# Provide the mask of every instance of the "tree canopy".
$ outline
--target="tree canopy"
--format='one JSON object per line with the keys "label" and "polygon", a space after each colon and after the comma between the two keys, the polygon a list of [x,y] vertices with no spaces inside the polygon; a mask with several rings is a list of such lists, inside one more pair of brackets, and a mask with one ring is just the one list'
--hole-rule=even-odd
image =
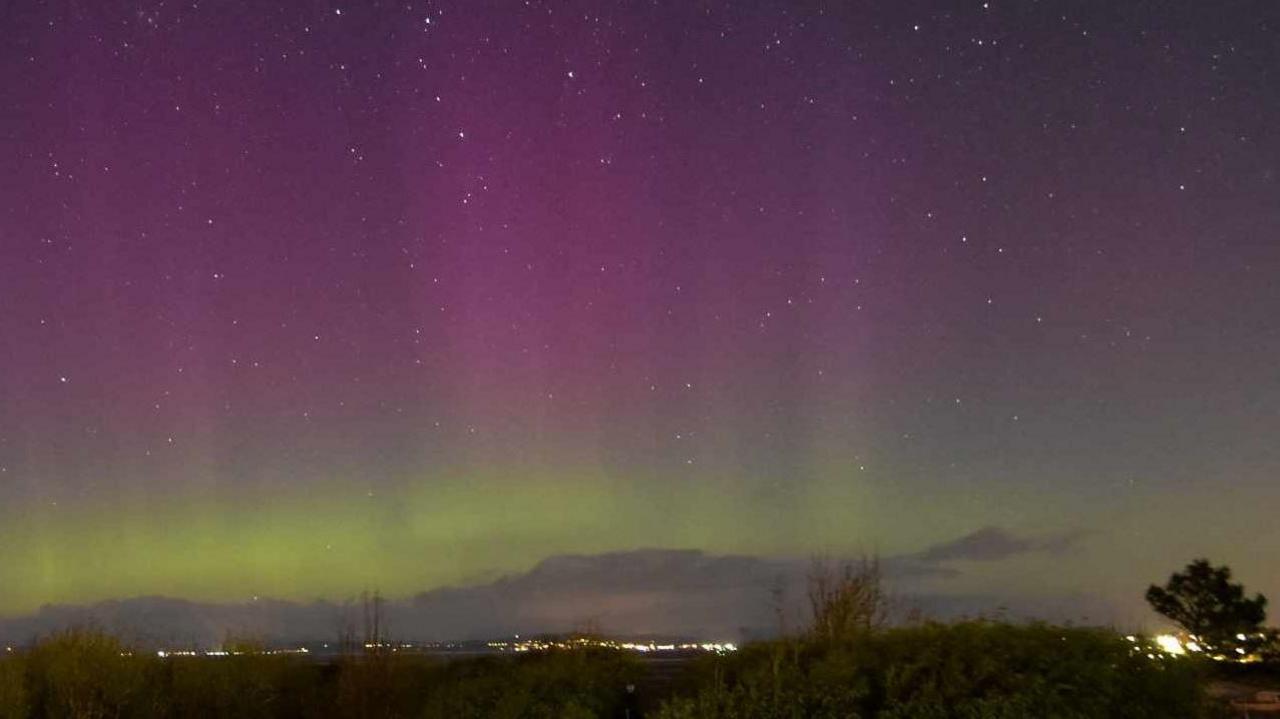
{"label": "tree canopy", "polygon": [[1183,571],[1173,573],[1163,588],[1152,584],[1146,592],[1146,599],[1154,610],[1176,623],[1208,650],[1226,653],[1250,641],[1238,639],[1238,635],[1254,636],[1258,633],[1265,618],[1267,599],[1260,593],[1249,599],[1240,583],[1231,583],[1231,571],[1228,566],[1213,567],[1207,559],[1198,559],[1191,562]]}

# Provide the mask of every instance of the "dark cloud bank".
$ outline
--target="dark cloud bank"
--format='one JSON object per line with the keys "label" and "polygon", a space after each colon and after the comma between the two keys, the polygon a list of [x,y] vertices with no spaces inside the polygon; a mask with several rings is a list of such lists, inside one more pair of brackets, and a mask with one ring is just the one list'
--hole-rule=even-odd
{"label": "dark cloud bank", "polygon": [[[734,640],[766,636],[778,631],[777,596],[783,597],[784,615],[801,622],[809,559],[707,554],[697,550],[639,550],[592,555],[551,556],[527,572],[476,585],[436,589],[386,603],[386,615],[393,637],[405,640],[490,638],[517,633],[563,632],[590,626],[615,635],[652,635]],[[344,627],[357,626],[360,610],[356,603],[261,601],[237,604],[204,603],[164,597],[138,597],[83,606],[49,605],[28,616],[0,620],[0,639],[18,643],[66,626],[93,625],[145,642],[214,646],[229,634],[256,636],[280,642],[335,639]],[[1079,536],[1021,537],[997,528],[983,528],[953,541],[935,545],[917,553],[883,558],[880,565],[900,605],[936,618],[1002,613],[1008,616],[1105,623],[1111,621],[1113,610],[1094,597],[1034,598],[916,590],[924,584],[945,586],[969,562],[991,562],[1033,553],[1055,553],[1067,550]]]}

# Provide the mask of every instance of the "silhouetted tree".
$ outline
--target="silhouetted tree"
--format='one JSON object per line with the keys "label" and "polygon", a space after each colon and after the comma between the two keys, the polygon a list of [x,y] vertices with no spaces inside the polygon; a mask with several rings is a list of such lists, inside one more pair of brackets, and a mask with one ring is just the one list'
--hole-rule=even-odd
{"label": "silhouetted tree", "polygon": [[[1146,599],[1155,611],[1167,617],[1185,630],[1209,651],[1217,653],[1231,653],[1256,643],[1261,625],[1266,616],[1266,598],[1259,593],[1252,599],[1245,597],[1243,585],[1231,582],[1231,571],[1227,566],[1213,567],[1207,559],[1196,559],[1181,572],[1174,572],[1163,588],[1152,584],[1146,592]],[[1246,635],[1243,641],[1237,635]]]}
{"label": "silhouetted tree", "polygon": [[812,614],[811,635],[815,638],[828,641],[850,638],[883,627],[888,619],[888,597],[881,580],[879,558],[874,556],[857,562],[846,561],[833,566],[826,558],[814,557],[808,578],[808,597]]}

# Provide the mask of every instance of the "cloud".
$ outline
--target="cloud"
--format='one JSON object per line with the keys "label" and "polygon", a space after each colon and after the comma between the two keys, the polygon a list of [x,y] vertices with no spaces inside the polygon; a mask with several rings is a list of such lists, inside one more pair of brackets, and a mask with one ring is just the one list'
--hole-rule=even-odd
{"label": "cloud", "polygon": [[126,599],[104,601],[88,605],[47,605],[30,615],[0,620],[0,639],[10,643],[18,643],[59,630],[74,627],[97,627],[132,641],[165,646],[216,646],[229,636],[236,636],[285,640],[304,637],[324,640],[335,636],[345,607],[327,602],[299,603],[266,599],[243,603],[208,603],[158,596],[146,596]]}
{"label": "cloud", "polygon": [[[805,595],[809,558],[711,554],[698,550],[642,549],[599,554],[551,556],[527,571],[465,586],[438,588],[385,604],[386,622],[393,637],[405,640],[481,639],[520,633],[564,632],[589,627],[617,635],[640,635],[733,640],[771,635],[777,631],[779,599],[789,627],[805,620]],[[27,617],[0,620],[0,639],[17,642],[67,626],[93,624],[135,640],[156,644],[214,646],[229,635],[247,635],[275,641],[333,641],[344,628],[359,627],[360,608],[356,603],[261,601],[233,604],[202,603],[161,597],[144,597],[79,606],[47,606]],[[944,580],[961,572],[950,563],[968,561],[995,561],[1026,554],[1065,551],[1080,537],[1077,533],[1025,538],[991,526],[914,553],[881,558],[881,569],[892,591],[908,604],[940,619],[981,613],[1079,620],[1086,605],[1094,619],[1104,614],[1098,601],[1047,597],[962,596],[938,591],[936,581],[927,593],[913,590],[921,579]]]}
{"label": "cloud", "polygon": [[1060,553],[1072,547],[1083,535],[1078,532],[1065,533],[1040,537],[1021,537],[996,527],[984,527],[954,540],[933,545],[911,557],[926,564],[960,561],[995,561],[1032,553]]}
{"label": "cloud", "polygon": [[593,555],[560,555],[547,558],[528,572],[512,575],[487,584],[425,591],[408,602],[417,626],[444,624],[458,636],[490,636],[499,633],[570,630],[590,625],[613,633],[679,635],[729,639],[764,631],[772,624],[771,596],[776,587],[793,586],[805,570],[797,561],[742,555],[714,555],[696,550],[643,549]]}

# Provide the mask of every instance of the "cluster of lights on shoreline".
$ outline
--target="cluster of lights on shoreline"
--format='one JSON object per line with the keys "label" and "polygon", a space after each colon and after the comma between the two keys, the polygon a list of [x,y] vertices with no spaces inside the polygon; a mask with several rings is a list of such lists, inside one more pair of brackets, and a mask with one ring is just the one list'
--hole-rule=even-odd
{"label": "cluster of lights on shoreline", "polygon": [[[647,654],[701,652],[707,653],[724,654],[737,651],[737,644],[725,642],[628,642],[586,637],[521,639],[517,636],[513,641],[496,640],[487,642],[483,645],[487,650],[500,653],[509,652],[521,653],[560,650],[589,649],[606,649]],[[210,649],[163,649],[155,651],[159,658],[197,657],[223,657],[247,655],[312,655],[312,651],[305,647],[254,650]],[[365,642],[362,647],[367,651],[384,651],[417,653],[422,651],[461,649],[460,645],[418,645],[409,643]]]}
{"label": "cluster of lights on shoreline", "polygon": [[[1182,636],[1171,634],[1160,634],[1149,638],[1155,647],[1149,647],[1155,651],[1147,651],[1148,658],[1155,659],[1158,653],[1167,656],[1184,656],[1194,654],[1200,654],[1216,661],[1227,661],[1249,663],[1261,661],[1261,657],[1256,654],[1249,654],[1244,647],[1235,647],[1233,654],[1221,654],[1213,653],[1195,636]],[[1124,639],[1137,646],[1137,651],[1143,651],[1141,646],[1147,638],[1136,635],[1127,635]],[[1251,636],[1241,633],[1236,635],[1237,640],[1243,642],[1248,641]],[[1251,638],[1258,640],[1266,640],[1266,634],[1258,634]]]}
{"label": "cluster of lights on shoreline", "polygon": [[304,655],[310,654],[309,650],[303,646],[298,648],[255,650],[249,651],[220,649],[202,650],[157,650],[156,655],[161,658],[182,657],[220,657],[250,655],[293,655],[297,654]]}
{"label": "cluster of lights on shoreline", "polygon": [[684,652],[705,652],[721,654],[737,651],[737,646],[732,643],[690,643],[623,642],[587,637],[574,638],[547,638],[506,641],[491,641],[487,643],[488,648],[501,652],[525,652],[570,649],[598,648],[645,653]]}
{"label": "cluster of lights on shoreline", "polygon": [[[704,642],[664,643],[650,642],[623,642],[607,639],[587,637],[519,639],[518,635],[513,641],[489,641],[483,645],[492,651],[521,653],[542,651],[596,648],[645,653],[702,652],[720,654],[735,652],[738,648],[734,643]],[[1145,652],[1148,658],[1155,659],[1162,655],[1171,657],[1202,654],[1214,660],[1248,663],[1260,661],[1262,657],[1249,653],[1242,647],[1236,647],[1233,654],[1213,654],[1195,637],[1170,634],[1161,634],[1148,637],[1137,635],[1126,635],[1125,639],[1135,646],[1135,651]],[[226,649],[192,650],[157,650],[156,655],[161,658],[186,657],[225,657],[251,654],[262,655],[308,655],[313,653],[305,647],[257,650],[230,650]],[[398,644],[375,642],[362,645],[367,650],[381,649],[419,651],[425,648],[412,644]],[[1245,634],[1236,634],[1236,640],[1244,642],[1252,638]],[[1257,634],[1254,639],[1263,640],[1267,635]],[[5,646],[5,652],[13,652],[13,646]],[[454,649],[454,644],[442,645]]]}

